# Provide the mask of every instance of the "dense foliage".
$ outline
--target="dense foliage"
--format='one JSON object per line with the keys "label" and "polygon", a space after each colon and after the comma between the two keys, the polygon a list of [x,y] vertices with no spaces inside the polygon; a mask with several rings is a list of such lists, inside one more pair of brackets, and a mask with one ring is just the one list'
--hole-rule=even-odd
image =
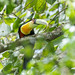
{"label": "dense foliage", "polygon": [[[75,47],[75,4],[74,0],[0,0],[0,49],[0,75],[74,75],[75,73],[75,49],[74,51]],[[37,41],[30,39],[32,40],[26,40],[26,42],[22,42],[20,47],[19,45],[16,46],[17,39],[19,39],[18,36],[18,30],[19,26],[25,22],[26,22],[32,19],[32,18],[39,19],[43,19],[47,21],[48,22],[48,26],[46,30],[45,28],[45,25],[40,25],[35,28],[35,33],[37,34],[35,37],[40,34],[46,33],[47,35],[49,32],[53,32],[57,28],[61,30],[62,28],[62,31],[63,35],[61,35],[53,40],[47,40],[43,37],[40,35],[38,40],[35,40]],[[33,57],[27,65],[27,69],[25,70],[22,69],[23,65],[23,60],[24,56],[28,58]],[[12,45],[12,46],[8,48],[5,50],[3,49],[7,46],[6,45],[8,46],[8,44]],[[33,42],[35,41],[35,43],[34,44],[30,44],[29,42]],[[14,44],[11,42],[13,42],[16,41]],[[45,30],[43,33],[44,28]],[[2,45],[4,48],[1,47]]]}

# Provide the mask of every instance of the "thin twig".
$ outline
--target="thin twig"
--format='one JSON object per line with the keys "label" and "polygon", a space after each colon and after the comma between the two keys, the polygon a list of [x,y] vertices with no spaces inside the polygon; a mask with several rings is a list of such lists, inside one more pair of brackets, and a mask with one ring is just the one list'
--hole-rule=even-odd
{"label": "thin twig", "polygon": [[14,13],[12,13],[14,16],[18,18],[22,21],[21,18]]}
{"label": "thin twig", "polygon": [[51,18],[51,22],[50,20],[49,24],[53,21],[55,17],[56,17],[62,12],[67,9],[67,5],[66,7],[56,14],[53,18],[52,20]]}
{"label": "thin twig", "polygon": [[30,4],[35,0],[33,0],[22,9],[24,9]]}
{"label": "thin twig", "polygon": [[[20,9],[19,11],[22,11],[24,9],[35,0],[32,0],[31,2],[27,4],[24,8]],[[18,11],[16,12],[15,13],[19,12]]]}

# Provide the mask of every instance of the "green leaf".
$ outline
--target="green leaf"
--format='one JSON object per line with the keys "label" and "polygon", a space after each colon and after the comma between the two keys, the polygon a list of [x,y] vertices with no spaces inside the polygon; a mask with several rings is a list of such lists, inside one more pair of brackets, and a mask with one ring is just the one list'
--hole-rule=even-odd
{"label": "green leaf", "polygon": [[2,23],[0,26],[0,36],[4,36],[10,33],[11,29],[10,26],[6,25],[8,24]]}
{"label": "green leaf", "polygon": [[3,53],[3,55],[2,53],[3,57],[8,58],[9,56],[9,52],[7,51]]}
{"label": "green leaf", "polygon": [[3,68],[3,72],[6,74],[9,74],[7,73],[11,72],[12,68],[12,64],[10,63],[8,64]]}
{"label": "green leaf", "polygon": [[52,5],[56,0],[47,0],[48,3]]}
{"label": "green leaf", "polygon": [[[15,63],[17,61],[17,57],[12,54],[10,54],[10,58],[9,63],[11,61],[13,63]],[[12,60],[12,59],[13,59],[14,60]]]}
{"label": "green leaf", "polygon": [[36,1],[37,0],[26,0],[25,6],[25,10],[34,6]]}
{"label": "green leaf", "polygon": [[36,10],[39,14],[40,13],[44,12],[46,5],[46,0],[36,0],[35,7],[34,6],[35,12]]}
{"label": "green leaf", "polygon": [[75,24],[75,9],[71,2],[70,2],[67,10],[66,11],[66,15],[68,16],[71,23],[71,24]]}
{"label": "green leaf", "polygon": [[72,60],[71,60],[67,58],[65,62],[66,66],[70,68],[74,67],[73,66],[72,64],[73,64]]}
{"label": "green leaf", "polygon": [[54,27],[56,26],[52,27],[48,30],[51,32],[52,31],[57,27]]}
{"label": "green leaf", "polygon": [[21,61],[20,60],[16,60],[14,64],[14,67],[21,67]]}
{"label": "green leaf", "polygon": [[45,48],[43,52],[43,55],[46,56],[50,53],[50,54],[54,53],[55,49],[54,48],[53,42],[49,42]]}
{"label": "green leaf", "polygon": [[23,49],[22,49],[19,51],[25,55],[25,57],[30,58],[33,56],[34,52],[34,49],[33,51],[32,46],[28,46],[30,45],[27,46]]}
{"label": "green leaf", "polygon": [[35,68],[34,67],[30,69],[27,75],[40,75],[39,71]]}
{"label": "green leaf", "polygon": [[14,15],[19,16],[21,15],[21,11],[19,11]]}
{"label": "green leaf", "polygon": [[0,69],[4,68],[3,67],[2,63],[0,61]]}
{"label": "green leaf", "polygon": [[0,10],[1,12],[4,6],[4,3],[2,2],[0,2]]}
{"label": "green leaf", "polygon": [[14,8],[15,7],[13,3],[9,3],[6,8],[6,14],[8,14],[12,13],[12,12]]}
{"label": "green leaf", "polygon": [[15,22],[13,24],[13,30],[17,29],[18,28],[21,21],[19,18],[16,18]]}
{"label": "green leaf", "polygon": [[47,25],[38,25],[36,28],[37,31],[35,32],[39,33],[43,31],[44,31],[44,30],[46,26]]}
{"label": "green leaf", "polygon": [[25,17],[27,13],[25,12],[21,14],[20,17],[20,18]]}
{"label": "green leaf", "polygon": [[54,40],[53,39],[53,44],[56,45],[58,45],[60,42],[61,44],[61,42],[64,38],[63,34],[62,36],[59,37]]}
{"label": "green leaf", "polygon": [[33,13],[26,19],[30,19],[30,21],[33,17],[34,13]]}
{"label": "green leaf", "polygon": [[35,13],[35,17],[33,18],[39,18],[39,14],[37,13]]}
{"label": "green leaf", "polygon": [[0,24],[4,23],[3,22],[2,18],[1,20],[0,18]]}
{"label": "green leaf", "polygon": [[61,75],[61,73],[59,69],[56,69],[49,74],[51,75]]}
{"label": "green leaf", "polygon": [[54,18],[55,15],[59,13],[58,12],[57,10],[54,14],[50,15],[50,18]]}
{"label": "green leaf", "polygon": [[59,7],[59,3],[54,3],[56,4],[52,5],[49,11],[53,11],[57,9]]}
{"label": "green leaf", "polygon": [[43,38],[40,38],[40,39],[36,41],[34,48],[35,49],[40,49],[46,45],[47,44],[46,40],[45,42]]}
{"label": "green leaf", "polygon": [[11,25],[11,22],[12,24],[15,20],[15,18],[11,18],[7,17],[9,18],[4,18],[5,23],[9,25]]}

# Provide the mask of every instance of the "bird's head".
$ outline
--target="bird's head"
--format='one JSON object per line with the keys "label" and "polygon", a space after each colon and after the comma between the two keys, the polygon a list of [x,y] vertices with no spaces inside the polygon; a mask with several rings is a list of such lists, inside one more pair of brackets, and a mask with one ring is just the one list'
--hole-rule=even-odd
{"label": "bird's head", "polygon": [[32,29],[36,27],[36,26],[40,24],[44,25],[48,25],[48,24],[45,20],[39,19],[32,19],[32,20],[26,23],[21,26],[20,27],[19,32],[20,30],[21,36],[24,35],[22,36],[26,35],[29,35],[31,33]]}

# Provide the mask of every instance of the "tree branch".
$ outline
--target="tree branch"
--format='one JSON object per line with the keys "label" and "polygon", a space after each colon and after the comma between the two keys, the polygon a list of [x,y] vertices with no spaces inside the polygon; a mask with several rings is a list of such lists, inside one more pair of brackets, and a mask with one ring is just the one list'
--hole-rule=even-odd
{"label": "tree branch", "polygon": [[51,41],[62,35],[63,33],[61,29],[61,28],[58,27],[57,29],[52,32],[49,32],[40,34],[36,35],[38,34],[32,36],[24,37],[26,38],[19,39],[13,42],[7,43],[9,44],[1,45],[0,46],[0,53],[5,51],[8,50],[13,50],[17,47],[22,46],[26,47],[24,46],[31,44],[29,45],[34,45],[36,40],[40,39],[41,38],[42,38],[47,41]]}
{"label": "tree branch", "polygon": [[54,19],[56,17],[62,12],[67,9],[67,6],[64,8],[53,17],[54,18],[50,20],[52,21],[49,22],[49,25]]}

